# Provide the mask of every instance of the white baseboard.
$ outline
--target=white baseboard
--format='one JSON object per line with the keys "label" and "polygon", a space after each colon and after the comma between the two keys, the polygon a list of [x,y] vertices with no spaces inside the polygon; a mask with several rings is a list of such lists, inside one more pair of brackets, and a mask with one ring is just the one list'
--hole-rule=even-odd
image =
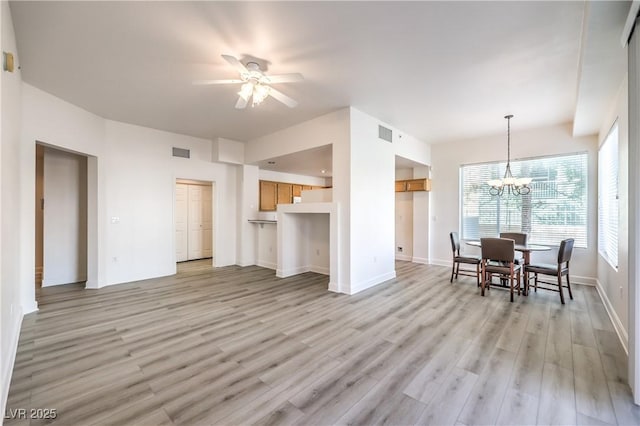
{"label": "white baseboard", "polygon": [[286,269],[276,269],[276,276],[281,278],[285,278],[294,275],[296,275],[310,271],[309,266],[301,266],[299,267],[292,268]]}
{"label": "white baseboard", "polygon": [[277,264],[275,263],[270,262],[261,260],[256,261],[256,265],[262,267],[275,270],[277,269]]}
{"label": "white baseboard", "polygon": [[355,284],[351,282],[350,290],[348,294],[352,295],[386,281],[392,279],[396,277],[396,270],[389,272]]}
{"label": "white baseboard", "polygon": [[591,277],[576,276],[572,274],[571,273],[570,278],[572,284],[578,284],[582,285],[593,286],[595,287],[597,282],[597,278]]}
{"label": "white baseboard", "polygon": [[339,293],[340,291],[339,286],[337,283],[333,282],[330,281],[328,285],[328,289],[329,291]]}
{"label": "white baseboard", "polygon": [[448,267],[450,268],[452,265],[452,260],[450,259],[445,260],[439,259],[431,259],[429,263],[429,264],[434,265]]}
{"label": "white baseboard", "polygon": [[599,280],[596,279],[596,284],[595,286],[600,297],[617,334],[624,349],[628,357],[628,334],[623,325],[620,319],[614,309]]}
{"label": "white baseboard", "polygon": [[311,265],[309,268],[309,271],[312,272],[324,275],[330,275],[330,269],[327,267],[319,266],[315,265]]}
{"label": "white baseboard", "polygon": [[15,319],[12,324],[11,336],[8,340],[11,347],[7,348],[7,353],[0,358],[2,361],[1,370],[2,376],[1,383],[2,385],[0,407],[2,409],[2,413],[5,413],[8,394],[10,384],[17,351],[18,345],[22,322],[24,315],[21,308],[17,308],[14,314]]}
{"label": "white baseboard", "polygon": [[253,261],[240,261],[236,264],[241,267],[246,267],[255,265],[257,264]]}
{"label": "white baseboard", "polygon": [[407,255],[400,254],[396,254],[395,256],[395,260],[406,261],[412,261],[412,257]]}
{"label": "white baseboard", "polygon": [[411,260],[413,263],[426,264],[426,265],[430,264],[430,262],[428,258],[414,257],[412,257]]}

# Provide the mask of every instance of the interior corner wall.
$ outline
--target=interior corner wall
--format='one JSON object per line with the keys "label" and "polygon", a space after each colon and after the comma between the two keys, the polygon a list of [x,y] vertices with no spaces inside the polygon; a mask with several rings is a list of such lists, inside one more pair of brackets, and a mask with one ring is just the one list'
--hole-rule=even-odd
{"label": "interior corner wall", "polygon": [[[502,134],[455,142],[432,145],[432,167],[431,172],[432,186],[430,202],[431,219],[430,228],[430,263],[451,266],[451,250],[448,232],[459,230],[460,206],[460,165],[505,160],[504,144],[506,135]],[[574,248],[571,266],[572,281],[594,284],[596,275],[597,233],[597,136],[573,137],[571,133],[571,126],[566,124],[522,131],[512,127],[512,158],[522,158],[581,152],[588,152],[588,181],[587,248]],[[557,254],[556,250],[531,254],[535,262],[555,263]],[[462,252],[479,253],[478,249],[463,244],[461,248]]]}
{"label": "interior corner wall", "polygon": [[[21,247],[24,243],[21,238],[20,229],[26,219],[21,214],[21,193],[25,187],[21,179],[21,163],[22,155],[20,143],[21,115],[21,70],[17,67],[12,73],[0,70],[0,111],[1,115],[0,132],[0,220],[1,231],[0,236],[0,266],[0,409],[4,413],[23,314],[35,309],[33,297],[29,303],[21,287],[22,279],[28,277],[21,273]],[[19,60],[13,26],[8,2],[3,0],[0,4],[0,30],[2,51],[13,53],[15,61],[19,65]],[[35,269],[30,270],[31,293],[34,293]],[[29,192],[32,206],[35,192]],[[35,164],[35,153],[31,160]]]}
{"label": "interior corner wall", "polygon": [[44,264],[43,287],[70,283],[83,282],[87,281],[87,178],[86,157],[46,147],[44,154],[44,221],[43,254]]}
{"label": "interior corner wall", "polygon": [[629,125],[628,102],[628,80],[625,76],[620,86],[618,93],[602,123],[598,138],[598,144],[601,145],[608,134],[614,122],[618,120],[619,173],[618,178],[619,211],[618,240],[618,270],[614,269],[598,252],[597,259],[597,267],[598,289],[608,310],[612,310],[611,314],[613,322],[621,336],[624,347],[628,347],[629,314],[628,316],[629,284],[628,274],[629,270],[629,189],[628,179],[629,175]]}

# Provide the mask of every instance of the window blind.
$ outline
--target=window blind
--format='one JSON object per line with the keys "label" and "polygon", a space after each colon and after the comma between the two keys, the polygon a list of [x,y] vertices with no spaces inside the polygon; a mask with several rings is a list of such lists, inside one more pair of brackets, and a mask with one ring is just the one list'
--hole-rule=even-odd
{"label": "window blind", "polygon": [[618,222],[619,218],[618,213],[619,209],[618,200],[618,125],[616,121],[599,150],[598,157],[598,250],[602,257],[613,267],[617,269],[618,265]]}
{"label": "window blind", "polygon": [[488,180],[503,178],[506,162],[463,165],[460,170],[461,190],[461,227],[463,239],[476,240],[482,237],[496,237],[501,232],[522,232],[529,233],[529,243],[558,246],[562,239],[574,238],[576,247],[587,247],[587,152],[566,155],[511,161],[511,167],[514,177],[532,177],[531,192],[527,195],[513,195],[493,196],[489,194]]}

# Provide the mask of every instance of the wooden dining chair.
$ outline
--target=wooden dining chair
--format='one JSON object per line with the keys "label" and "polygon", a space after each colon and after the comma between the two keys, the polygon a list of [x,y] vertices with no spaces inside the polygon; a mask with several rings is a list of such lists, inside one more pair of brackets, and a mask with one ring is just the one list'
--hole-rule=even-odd
{"label": "wooden dining chair", "polygon": [[[560,292],[560,299],[562,304],[565,304],[563,289],[562,277],[566,275],[567,288],[569,293],[570,299],[573,299],[570,285],[569,270],[569,264],[572,254],[574,243],[574,239],[566,239],[561,241],[558,253],[557,264],[533,264],[525,265],[524,271],[525,277],[525,286],[527,294],[532,273],[534,276],[534,289],[537,293],[539,283],[557,286],[557,288],[543,287],[539,287],[542,289]],[[556,276],[557,282],[543,281],[539,280],[538,275],[540,274],[550,276]]]}
{"label": "wooden dining chair", "polygon": [[[480,258],[477,256],[460,256],[460,240],[457,232],[450,232],[450,238],[453,256],[452,272],[450,282],[453,282],[454,274],[457,281],[458,274],[468,276],[475,276],[477,281],[477,285],[480,286]],[[460,264],[464,264],[475,265],[475,271],[470,269],[460,269]]]}
{"label": "wooden dining chair", "polygon": [[[524,233],[510,232],[500,232],[500,238],[513,239],[516,245],[520,245],[527,246],[528,234]],[[524,257],[517,255],[515,259],[516,264],[523,265],[525,264]]]}
{"label": "wooden dining chair", "polygon": [[521,291],[521,281],[520,274],[521,266],[514,262],[515,252],[515,243],[513,239],[495,238],[481,238],[481,293],[484,297],[485,289],[489,290],[491,285],[492,277],[497,274],[502,281],[506,279],[509,283],[510,291],[510,301],[514,302],[514,292],[517,290],[519,296]]}

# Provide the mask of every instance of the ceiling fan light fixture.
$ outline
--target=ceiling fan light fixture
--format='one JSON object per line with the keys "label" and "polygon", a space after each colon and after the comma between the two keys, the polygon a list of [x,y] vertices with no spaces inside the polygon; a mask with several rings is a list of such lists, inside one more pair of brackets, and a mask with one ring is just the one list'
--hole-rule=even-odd
{"label": "ceiling fan light fixture", "polygon": [[253,84],[249,82],[246,83],[245,83],[241,86],[241,90],[237,94],[244,99],[246,101],[248,101],[254,90]]}
{"label": "ceiling fan light fixture", "polygon": [[258,84],[254,86],[253,91],[253,105],[258,105],[264,101],[269,95],[270,89],[270,88],[271,87],[260,84]]}

